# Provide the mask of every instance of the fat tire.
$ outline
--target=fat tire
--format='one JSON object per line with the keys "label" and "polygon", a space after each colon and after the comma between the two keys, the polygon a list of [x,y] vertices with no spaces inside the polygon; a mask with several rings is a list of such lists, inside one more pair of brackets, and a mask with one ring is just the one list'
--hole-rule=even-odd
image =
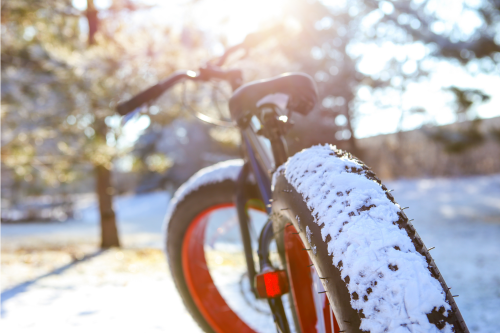
{"label": "fat tire", "polygon": [[[360,327],[365,316],[362,311],[357,310],[353,307],[353,302],[363,296],[350,293],[348,288],[349,278],[342,278],[342,262],[335,267],[332,254],[328,248],[328,244],[332,239],[330,235],[321,234],[325,224],[319,224],[317,213],[313,213],[311,206],[308,202],[310,198],[296,189],[298,183],[296,175],[312,172],[315,166],[318,173],[323,172],[322,177],[328,178],[328,172],[320,169],[321,165],[336,159],[345,162],[354,162],[356,167],[346,167],[343,172],[356,174],[360,176],[358,181],[369,182],[372,187],[374,181],[385,193],[386,199],[399,208],[396,220],[386,221],[398,226],[410,239],[415,251],[423,257],[427,263],[429,272],[433,278],[437,280],[446,296],[446,301],[451,307],[446,316],[443,309],[434,308],[427,316],[429,323],[435,325],[438,331],[446,327],[457,333],[465,333],[469,332],[451,293],[430,254],[414,227],[393,197],[371,169],[350,153],[326,145],[312,147],[297,154],[275,172],[273,182],[273,192],[272,215],[274,231],[277,236],[278,248],[282,254],[284,248],[283,231],[287,224],[292,223],[299,232],[303,242],[309,249],[314,247],[316,251],[308,251],[310,258],[320,277],[328,277],[327,281],[323,279],[325,289],[340,328],[340,332],[365,332]],[[294,158],[310,158],[314,155],[314,163],[319,162],[310,170],[295,170],[294,176],[287,174],[286,169],[294,162]],[[391,330],[387,329],[383,332],[401,331],[397,329]],[[363,207],[361,211],[368,210],[373,207]],[[308,151],[314,150],[313,154],[306,155]],[[308,236],[304,230],[309,229]],[[336,177],[331,173],[330,178]],[[298,157],[301,153],[305,157]]]}
{"label": "fat tire", "polygon": [[[184,196],[176,205],[167,221],[166,236],[166,253],[170,271],[177,289],[181,297],[186,308],[203,331],[208,332],[215,332],[198,309],[189,291],[185,278],[182,265],[182,248],[185,235],[190,225],[200,213],[214,206],[221,204],[234,202],[234,198],[236,187],[236,181],[229,179],[217,182],[203,185]],[[252,197],[256,197],[257,194],[255,186],[247,183],[246,190]]]}

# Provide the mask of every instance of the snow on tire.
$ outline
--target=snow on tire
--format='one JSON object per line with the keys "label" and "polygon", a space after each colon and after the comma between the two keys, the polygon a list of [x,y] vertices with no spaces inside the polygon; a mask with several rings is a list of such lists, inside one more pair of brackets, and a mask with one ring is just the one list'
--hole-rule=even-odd
{"label": "snow on tire", "polygon": [[217,163],[211,166],[203,168],[190,177],[188,181],[183,184],[178,188],[170,202],[165,216],[163,225],[164,235],[167,235],[168,226],[172,216],[176,209],[178,204],[183,201],[185,197],[194,192],[199,188],[206,185],[223,182],[225,180],[231,180],[235,182],[244,163],[243,159],[235,159],[233,160],[229,160]]}
{"label": "snow on tire", "polygon": [[[309,252],[319,275],[329,275],[323,282],[341,329],[347,332],[469,332],[451,294],[422,241],[404,213],[387,189],[365,164],[350,154],[329,145],[320,145],[303,150],[292,157],[275,172],[273,179],[274,197],[273,210],[275,214],[285,216],[296,225],[297,230],[308,230],[303,240],[310,243],[311,248],[317,247],[315,253]],[[342,301],[342,294],[348,295],[346,300]],[[341,307],[352,307],[348,311]]]}

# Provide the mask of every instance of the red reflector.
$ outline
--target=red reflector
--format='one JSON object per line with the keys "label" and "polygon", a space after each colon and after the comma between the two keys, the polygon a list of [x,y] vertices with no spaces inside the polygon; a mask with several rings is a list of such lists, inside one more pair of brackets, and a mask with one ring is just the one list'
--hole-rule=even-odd
{"label": "red reflector", "polygon": [[278,274],[275,272],[271,272],[273,273],[264,274],[264,279],[266,290],[267,296],[270,297],[274,297],[281,294],[281,290],[280,287]]}
{"label": "red reflector", "polygon": [[288,292],[289,290],[288,282],[285,270],[281,270],[279,271],[271,271],[257,275],[255,279],[257,294],[262,298],[272,298],[280,296]]}

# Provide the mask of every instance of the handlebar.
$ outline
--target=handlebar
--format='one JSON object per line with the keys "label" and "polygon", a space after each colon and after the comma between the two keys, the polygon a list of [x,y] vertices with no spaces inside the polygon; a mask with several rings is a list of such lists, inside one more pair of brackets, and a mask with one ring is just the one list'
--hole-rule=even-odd
{"label": "handlebar", "polygon": [[184,72],[178,71],[165,80],[147,89],[136,95],[128,101],[121,103],[116,107],[116,111],[121,115],[125,115],[131,112],[142,105],[148,102],[157,98],[167,90],[181,80],[186,78],[195,77],[196,73],[189,71]]}
{"label": "handlebar", "polygon": [[121,115],[125,115],[133,111],[137,108],[157,98],[173,86],[182,81],[188,79],[195,81],[208,81],[212,79],[216,79],[225,80],[229,82],[234,90],[242,84],[242,74],[240,70],[229,70],[225,71],[214,67],[209,67],[200,69],[198,73],[192,71],[177,71],[165,80],[147,89],[136,95],[129,100],[120,104],[116,107],[116,111]]}

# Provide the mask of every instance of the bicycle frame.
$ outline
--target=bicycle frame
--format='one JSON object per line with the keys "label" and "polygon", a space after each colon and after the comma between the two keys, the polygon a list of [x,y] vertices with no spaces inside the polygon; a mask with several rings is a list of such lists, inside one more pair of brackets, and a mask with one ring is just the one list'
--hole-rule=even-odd
{"label": "bicycle frame", "polygon": [[[259,107],[258,115],[252,115],[250,122],[233,119],[239,126],[241,134],[245,162],[238,177],[235,201],[245,256],[248,274],[253,293],[257,296],[254,284],[256,273],[249,228],[249,219],[245,205],[249,198],[245,190],[245,185],[250,174],[254,176],[261,198],[266,206],[267,214],[271,213],[270,204],[272,196],[271,177],[276,168],[285,163],[288,156],[284,136],[286,127],[282,121],[277,119],[284,114],[278,105],[268,103]],[[117,106],[118,113],[129,116],[124,117],[125,122],[133,114],[137,112],[139,107],[158,97],[164,92],[183,80],[208,81],[213,78],[228,81],[231,85],[233,92],[243,84],[240,70],[223,71],[217,67],[200,68],[199,74],[192,71],[178,71],[166,80],[142,92],[131,99]],[[269,248],[274,236],[272,222],[270,218],[261,231],[257,250],[260,264],[260,273],[273,268],[269,258]],[[280,297],[268,298],[269,304],[279,331],[285,333],[290,332],[288,323]]]}
{"label": "bicycle frame", "polygon": [[[249,199],[245,191],[245,184],[251,171],[255,179],[262,199],[266,206],[267,214],[271,213],[270,203],[272,198],[271,177],[275,169],[285,162],[287,157],[286,150],[286,145],[282,135],[277,135],[268,139],[264,138],[256,133],[259,121],[256,116],[253,116],[253,123],[241,131],[245,162],[238,177],[235,201],[247,266],[248,274],[254,294],[257,294],[255,290],[254,281],[256,274],[249,228],[249,218],[245,208],[246,201]],[[259,258],[260,273],[273,268],[269,258],[269,248],[274,236],[272,221],[273,220],[269,219],[260,233],[257,253]],[[281,332],[288,333],[290,331],[281,298],[268,298],[269,304],[275,320]],[[273,108],[273,106],[266,105],[260,109],[269,108]],[[270,125],[264,122],[263,127]]]}

